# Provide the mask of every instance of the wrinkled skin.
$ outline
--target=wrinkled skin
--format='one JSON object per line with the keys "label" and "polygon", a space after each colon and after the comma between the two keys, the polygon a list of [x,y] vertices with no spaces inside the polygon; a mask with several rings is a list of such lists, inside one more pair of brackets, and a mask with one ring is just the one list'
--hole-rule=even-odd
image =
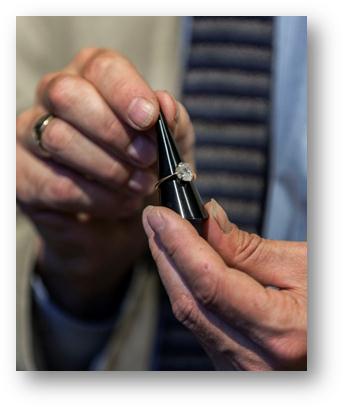
{"label": "wrinkled skin", "polygon": [[[153,91],[129,61],[115,51],[91,48],[82,50],[62,71],[46,74],[38,84],[35,104],[17,118],[17,198],[20,206],[31,219],[39,232],[40,243],[37,255],[37,269],[54,300],[67,311],[79,317],[98,318],[111,314],[116,295],[116,290],[134,262],[147,247],[141,223],[141,211],[147,202],[152,202],[155,181],[156,143],[153,127],[161,107],[186,160],[192,161],[193,129],[184,107],[166,92]],[[42,141],[43,150],[33,141],[32,130],[38,119],[47,112],[56,116],[44,130]]]}
{"label": "wrinkled skin", "polygon": [[143,213],[143,224],[149,240],[150,249],[155,260],[163,283],[167,290],[175,316],[181,322],[194,333],[211,358],[216,368],[220,370],[231,369],[232,364],[237,370],[306,370],[307,339],[307,243],[265,240],[256,235],[241,231],[229,221],[224,210],[213,200],[205,206],[209,214],[205,239],[199,236],[191,224],[167,208],[148,206]]}
{"label": "wrinkled skin", "polygon": [[[192,162],[193,129],[185,108],[166,92],[154,92],[127,59],[112,50],[84,49],[63,70],[46,75],[38,85],[36,103],[17,118],[17,196],[19,205],[34,223],[39,233],[39,249],[37,253],[37,269],[54,300],[63,308],[77,317],[98,319],[110,315],[122,281],[129,272],[134,262],[147,247],[140,219],[143,206],[154,202],[153,187],[156,180],[155,168],[156,152],[153,127],[161,107],[178,143],[185,161]],[[241,231],[229,222],[222,208],[212,201],[206,206],[210,216],[207,225],[206,240],[198,236],[190,224],[168,209],[149,206],[143,214],[143,224],[163,282],[169,294],[174,313],[198,338],[218,369],[225,369],[232,365],[241,370],[305,369],[306,365],[306,244],[265,240]],[[44,131],[42,142],[45,153],[32,141],[33,124],[47,111],[56,116]]]}

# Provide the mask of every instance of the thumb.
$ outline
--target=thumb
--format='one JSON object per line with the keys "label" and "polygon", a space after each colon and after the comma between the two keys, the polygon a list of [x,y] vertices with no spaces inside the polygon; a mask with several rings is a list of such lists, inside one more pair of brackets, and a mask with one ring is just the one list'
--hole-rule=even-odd
{"label": "thumb", "polygon": [[207,223],[206,238],[208,242],[221,256],[228,266],[235,268],[248,274],[264,285],[272,285],[281,288],[293,288],[301,284],[303,276],[306,275],[306,244],[301,242],[290,242],[264,239],[257,235],[241,230],[235,225],[231,223],[224,210],[213,198],[205,206],[209,214],[209,219]]}

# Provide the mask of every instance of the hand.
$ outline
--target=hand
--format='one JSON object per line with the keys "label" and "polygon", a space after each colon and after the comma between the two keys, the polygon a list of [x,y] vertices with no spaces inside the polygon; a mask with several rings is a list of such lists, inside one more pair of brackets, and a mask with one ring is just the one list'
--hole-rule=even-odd
{"label": "hand", "polygon": [[[38,268],[50,292],[61,305],[78,315],[85,315],[85,304],[93,310],[98,299],[113,299],[113,291],[135,260],[147,246],[140,220],[140,213],[146,200],[152,200],[153,187],[156,180],[155,168],[156,154],[155,134],[152,127],[162,109],[184,155],[191,161],[194,132],[184,107],[166,92],[154,92],[127,59],[114,51],[99,49],[85,49],[79,53],[69,65],[59,72],[51,73],[42,78],[38,86],[36,103],[17,118],[17,196],[20,205],[36,225],[40,235],[40,250],[38,256]],[[38,119],[47,111],[55,116],[44,131],[41,144],[49,154],[48,159],[33,141],[32,130]]]}
{"label": "hand", "polygon": [[160,207],[147,207],[143,214],[143,222],[152,254],[155,260],[163,283],[168,293],[175,317],[194,333],[212,360],[217,369],[224,370],[232,365],[239,370],[306,370],[307,338],[306,318],[307,298],[307,267],[306,263],[307,247],[305,243],[266,240],[256,235],[241,231],[229,221],[224,210],[213,200],[205,206],[209,214],[206,236],[207,241],[200,237],[191,224],[169,209]]}

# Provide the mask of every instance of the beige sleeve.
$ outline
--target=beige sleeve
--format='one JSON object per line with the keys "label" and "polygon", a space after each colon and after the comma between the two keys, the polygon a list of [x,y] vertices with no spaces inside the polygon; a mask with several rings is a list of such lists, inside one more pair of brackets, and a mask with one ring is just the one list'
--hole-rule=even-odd
{"label": "beige sleeve", "polygon": [[[35,89],[40,77],[46,73],[60,70],[68,63],[79,50],[85,47],[103,47],[116,49],[128,57],[136,66],[153,89],[167,89],[177,96],[179,92],[180,74],[180,52],[180,19],[176,17],[17,17],[17,112],[19,113],[30,106],[34,102]],[[31,224],[20,212],[17,217],[17,370],[35,370],[33,352],[32,325],[30,318],[30,277],[34,265],[38,238],[34,229]],[[118,363],[123,369],[124,362]],[[116,368],[114,363],[110,368]]]}
{"label": "beige sleeve", "polygon": [[32,224],[22,213],[18,208],[16,219],[16,238],[17,242],[16,249],[16,342],[17,364],[17,370],[35,370],[35,365],[33,355],[33,342],[31,325],[31,306],[30,283],[31,271],[33,270],[37,252],[38,242],[38,237]]}
{"label": "beige sleeve", "polygon": [[144,77],[154,89],[166,89],[177,95],[179,94],[180,71],[180,19],[176,17],[17,17],[17,113],[28,107],[33,103],[36,84],[44,73],[57,71],[67,65],[80,49],[87,47],[98,47],[115,49],[122,53],[133,62]]}

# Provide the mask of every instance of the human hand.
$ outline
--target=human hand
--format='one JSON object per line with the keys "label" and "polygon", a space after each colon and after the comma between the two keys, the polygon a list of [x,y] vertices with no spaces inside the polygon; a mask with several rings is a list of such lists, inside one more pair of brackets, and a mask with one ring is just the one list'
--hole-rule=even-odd
{"label": "human hand", "polygon": [[[94,295],[104,298],[104,292],[114,287],[145,247],[144,233],[140,224],[140,213],[146,200],[151,200],[156,177],[155,173],[156,149],[153,127],[161,107],[183,153],[190,161],[192,156],[193,130],[184,107],[166,92],[154,92],[128,60],[114,51],[99,49],[85,49],[79,53],[69,65],[60,71],[44,76],[38,85],[36,103],[17,118],[17,196],[20,205],[36,225],[41,241],[38,263],[48,288],[69,308],[75,308],[75,299],[89,302]],[[48,152],[49,158],[34,142],[32,136],[33,127],[39,118],[48,112],[56,116],[45,129],[42,138],[42,146]]]}
{"label": "human hand", "polygon": [[267,240],[240,230],[229,221],[224,210],[213,200],[205,206],[209,214],[206,231],[206,240],[199,236],[191,224],[169,209],[161,207],[147,207],[143,213],[143,224],[149,240],[149,246],[158,268],[163,283],[168,293],[175,317],[194,333],[212,360],[217,370],[224,370],[232,365],[239,370],[306,370],[307,340],[307,248],[306,243]]}

